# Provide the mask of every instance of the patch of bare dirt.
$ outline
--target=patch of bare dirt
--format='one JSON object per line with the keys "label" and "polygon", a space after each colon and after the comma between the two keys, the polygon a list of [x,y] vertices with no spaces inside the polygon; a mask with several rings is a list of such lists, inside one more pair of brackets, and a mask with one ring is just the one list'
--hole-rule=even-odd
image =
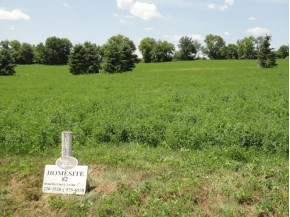
{"label": "patch of bare dirt", "polygon": [[0,164],[8,163],[14,160],[13,159],[12,157],[8,157],[10,158],[0,159]]}
{"label": "patch of bare dirt", "polygon": [[106,169],[106,166],[102,165],[89,165],[88,168],[89,168],[88,170],[88,174],[93,178],[97,178],[101,176],[103,171]]}
{"label": "patch of bare dirt", "polygon": [[118,183],[114,182],[110,183],[101,183],[98,185],[97,186],[92,192],[98,192],[106,194],[110,194],[118,190],[119,186]]}

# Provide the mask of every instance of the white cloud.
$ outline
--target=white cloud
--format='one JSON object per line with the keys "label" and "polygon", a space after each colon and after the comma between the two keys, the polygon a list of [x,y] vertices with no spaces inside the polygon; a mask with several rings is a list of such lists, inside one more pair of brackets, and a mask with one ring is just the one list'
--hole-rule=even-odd
{"label": "white cloud", "polygon": [[149,31],[153,30],[153,27],[146,27],[145,30],[148,31]]}
{"label": "white cloud", "polygon": [[225,4],[229,5],[233,5],[234,4],[234,0],[225,0]]}
{"label": "white cloud", "polygon": [[114,18],[115,17],[119,17],[120,15],[117,13],[113,13]]}
{"label": "white cloud", "polygon": [[144,20],[157,19],[161,19],[162,17],[163,16],[159,13],[157,8],[155,4],[147,3],[136,1],[130,9],[130,13],[134,16],[138,17]]}
{"label": "white cloud", "polygon": [[120,9],[125,10],[125,9],[129,9],[133,6],[134,2],[134,0],[117,0],[117,5]]}
{"label": "white cloud", "polygon": [[229,34],[230,36],[230,33],[226,31],[225,33],[224,31],[224,35],[228,36]]}
{"label": "white cloud", "polygon": [[216,4],[208,4],[208,8],[212,10],[216,8]]}
{"label": "white cloud", "polygon": [[125,10],[129,10],[131,15],[132,15],[135,17],[137,17],[144,20],[157,19],[161,19],[162,17],[155,4],[151,3],[142,2],[133,0],[117,0],[117,4],[119,8],[120,9]]}
{"label": "white cloud", "polygon": [[247,29],[247,33],[253,34],[255,35],[259,35],[269,33],[271,32],[266,28],[258,27],[253,28]]}
{"label": "white cloud", "polygon": [[258,18],[254,17],[249,17],[248,20],[253,21],[254,21]]}
{"label": "white cloud", "polygon": [[219,9],[220,11],[224,11],[229,8],[228,7],[227,5],[222,5],[224,6],[220,6]]}
{"label": "white cloud", "polygon": [[0,20],[30,20],[30,16],[26,14],[19,9],[14,10],[10,11],[4,9],[6,8],[0,8]]}
{"label": "white cloud", "polygon": [[71,6],[67,3],[65,2],[64,1],[63,6],[69,8]]}
{"label": "white cloud", "polygon": [[213,3],[207,4],[208,9],[213,10],[217,9],[218,7],[218,10],[223,11],[227,10],[229,7],[230,5],[231,7],[234,3],[234,0],[225,0],[224,4],[225,3],[223,6],[218,5]]}

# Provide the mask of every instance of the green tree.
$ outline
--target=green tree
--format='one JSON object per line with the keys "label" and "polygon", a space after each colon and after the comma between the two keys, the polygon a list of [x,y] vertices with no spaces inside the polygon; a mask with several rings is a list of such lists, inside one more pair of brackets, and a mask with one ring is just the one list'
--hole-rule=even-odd
{"label": "green tree", "polygon": [[21,44],[18,40],[14,40],[9,42],[10,46],[11,51],[12,49],[12,54],[16,64],[19,64],[20,54]]}
{"label": "green tree", "polygon": [[33,46],[27,43],[23,43],[21,46],[19,53],[18,63],[21,64],[31,64],[33,63],[34,55],[34,50]]}
{"label": "green tree", "polygon": [[1,48],[0,51],[0,75],[13,75],[15,74],[15,70],[14,69],[15,65],[13,55],[11,51],[11,50],[5,48]]}
{"label": "green tree", "polygon": [[155,39],[147,37],[141,40],[139,45],[138,48],[141,53],[143,57],[144,62],[147,63],[153,62],[154,58],[154,50],[156,46],[157,43]]}
{"label": "green tree", "polygon": [[153,62],[168,62],[172,60],[173,55],[175,48],[175,46],[173,44],[166,41],[162,41],[161,40],[157,41],[153,50]]}
{"label": "green tree", "polygon": [[225,58],[228,59],[238,59],[238,55],[237,46],[234,44],[230,44],[226,47],[225,51],[226,50],[225,54]]}
{"label": "green tree", "polygon": [[129,39],[129,38],[122,35],[118,35],[110,38],[106,44],[102,46],[103,58],[101,66],[101,67],[104,72],[112,73],[119,72],[132,71],[135,66],[136,61],[137,63],[137,55],[133,53],[135,52],[136,48],[132,40]]}
{"label": "green tree", "polygon": [[255,43],[254,41],[256,53],[259,53],[261,48],[261,46],[264,40],[264,36],[257,36],[259,37],[255,38]]}
{"label": "green tree", "polygon": [[102,56],[101,52],[100,47],[96,46],[96,45],[89,42],[85,42],[82,46],[82,44],[78,44],[74,46],[71,53],[69,57],[69,60],[70,72],[75,75],[78,74],[86,74],[99,73]]}
{"label": "green tree", "polygon": [[1,41],[0,44],[0,49],[10,49],[11,47],[10,46],[10,42],[7,40],[3,40],[5,41]]}
{"label": "green tree", "polygon": [[40,64],[44,64],[45,62],[45,58],[46,56],[45,51],[45,47],[43,43],[39,43],[36,47],[35,45],[34,52],[34,63]]}
{"label": "green tree", "polygon": [[244,39],[240,40],[237,41],[237,47],[239,58],[240,59],[256,59],[257,57],[257,51],[255,47],[257,41],[256,40],[253,36],[249,36],[251,37],[245,37]]}
{"label": "green tree", "polygon": [[206,43],[206,47],[203,50],[204,53],[211,59],[224,59],[225,57],[225,51],[226,45],[224,40],[221,36],[210,34],[208,35],[207,35],[204,41]]}
{"label": "green tree", "polygon": [[283,58],[283,59],[289,56],[289,46],[287,45],[284,45],[280,46],[280,47],[277,52],[277,57],[279,58]]}
{"label": "green tree", "polygon": [[277,66],[275,53],[273,52],[273,48],[270,48],[270,44],[271,36],[266,36],[264,39],[263,43],[262,43],[260,51],[258,55],[259,61],[260,66],[263,68],[271,68]]}
{"label": "green tree", "polygon": [[186,36],[180,38],[178,46],[179,50],[180,51],[176,52],[175,59],[178,60],[192,60],[196,59],[197,55],[197,53],[200,49],[201,48],[201,44],[196,40],[194,40],[190,37]]}
{"label": "green tree", "polygon": [[69,55],[72,47],[72,44],[68,39],[64,38],[50,37],[46,39],[45,44],[45,63],[47,64],[54,65],[58,65],[67,64]]}

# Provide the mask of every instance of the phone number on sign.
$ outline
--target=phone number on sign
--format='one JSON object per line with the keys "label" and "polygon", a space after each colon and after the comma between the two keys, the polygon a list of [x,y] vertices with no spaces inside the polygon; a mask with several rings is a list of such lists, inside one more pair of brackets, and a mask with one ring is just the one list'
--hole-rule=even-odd
{"label": "phone number on sign", "polygon": [[85,189],[77,188],[67,188],[51,187],[44,187],[43,190],[46,191],[58,192],[71,193],[85,192]]}

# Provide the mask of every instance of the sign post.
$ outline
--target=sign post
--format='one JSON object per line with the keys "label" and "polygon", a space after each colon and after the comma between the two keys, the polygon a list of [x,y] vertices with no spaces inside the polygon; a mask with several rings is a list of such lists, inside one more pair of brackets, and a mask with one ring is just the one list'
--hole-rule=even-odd
{"label": "sign post", "polygon": [[67,194],[71,194],[84,195],[86,191],[87,174],[88,166],[78,166],[78,160],[72,156],[72,132],[62,132],[62,157],[57,159],[55,165],[46,165],[45,167],[43,185],[42,189],[44,193]]}

